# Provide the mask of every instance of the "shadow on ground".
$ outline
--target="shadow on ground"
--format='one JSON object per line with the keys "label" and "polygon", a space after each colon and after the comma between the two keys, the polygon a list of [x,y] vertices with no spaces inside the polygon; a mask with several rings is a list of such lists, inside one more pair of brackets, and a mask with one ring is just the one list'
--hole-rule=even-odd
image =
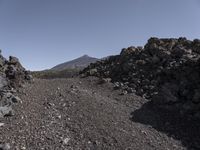
{"label": "shadow on ground", "polygon": [[150,102],[149,102],[145,104],[144,104],[141,108],[131,113],[131,120],[135,122],[138,122],[143,124],[150,125],[155,129],[162,132],[166,133],[169,136],[181,141],[183,145],[189,149],[200,149],[200,121],[189,117],[180,116],[178,112],[174,110],[172,111],[166,110],[158,107],[154,105]]}

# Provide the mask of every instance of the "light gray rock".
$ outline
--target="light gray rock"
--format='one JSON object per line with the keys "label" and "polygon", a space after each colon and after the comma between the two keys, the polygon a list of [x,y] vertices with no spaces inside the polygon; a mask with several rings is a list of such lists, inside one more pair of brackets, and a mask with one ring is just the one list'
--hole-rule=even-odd
{"label": "light gray rock", "polygon": [[10,150],[11,148],[10,144],[8,143],[4,143],[6,144],[0,144],[0,150]]}
{"label": "light gray rock", "polygon": [[97,73],[97,69],[91,69],[89,73],[91,76],[95,75]]}
{"label": "light gray rock", "polygon": [[6,107],[0,107],[0,118],[7,116],[12,116],[13,115],[13,111],[11,107],[4,106]]}
{"label": "light gray rock", "polygon": [[21,101],[21,99],[17,96],[16,96],[9,92],[4,92],[6,93],[1,93],[0,107],[1,105],[2,107],[5,106],[11,106],[13,103],[17,103]]}
{"label": "light gray rock", "polygon": [[0,127],[4,126],[6,124],[4,123],[0,123]]}

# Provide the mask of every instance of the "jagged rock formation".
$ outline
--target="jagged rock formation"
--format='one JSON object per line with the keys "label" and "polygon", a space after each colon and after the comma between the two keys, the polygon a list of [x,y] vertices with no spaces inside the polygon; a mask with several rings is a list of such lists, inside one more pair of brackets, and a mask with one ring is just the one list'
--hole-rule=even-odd
{"label": "jagged rock formation", "polygon": [[16,89],[24,84],[25,81],[31,81],[32,77],[29,72],[24,69],[17,58],[12,56],[9,57],[9,60],[7,60],[1,55],[1,51],[0,54],[0,117],[9,116],[13,114],[12,108],[12,104],[20,101],[20,98],[14,95],[16,92],[15,88]]}
{"label": "jagged rock formation", "polygon": [[196,39],[192,41],[185,39],[187,38],[171,39],[166,39],[150,38],[144,48],[140,47],[131,47],[122,49],[120,55],[109,57],[109,58],[90,65],[80,73],[84,76],[96,76],[102,78],[111,78],[112,82],[114,82],[116,89],[122,89],[122,94],[131,93],[135,93],[148,99],[153,99],[153,103],[166,106],[177,106],[181,113],[186,112],[196,116],[200,116],[200,40]]}

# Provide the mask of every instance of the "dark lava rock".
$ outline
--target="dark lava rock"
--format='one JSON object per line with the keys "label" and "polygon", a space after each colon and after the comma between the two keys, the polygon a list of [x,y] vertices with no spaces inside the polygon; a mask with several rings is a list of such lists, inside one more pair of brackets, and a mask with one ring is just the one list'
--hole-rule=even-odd
{"label": "dark lava rock", "polygon": [[13,87],[17,87],[21,86],[24,82],[26,80],[32,80],[32,77],[29,71],[26,71],[25,68],[23,68],[18,59],[18,58],[11,56],[9,57],[9,61],[7,61],[5,71],[6,76],[10,81],[11,86]]}
{"label": "dark lava rock", "polygon": [[25,82],[33,80],[32,79],[32,77],[29,71],[26,71],[25,68],[23,68],[18,59],[18,58],[11,56],[10,55],[9,60],[7,60],[0,54],[0,117],[8,116],[12,116],[13,114],[12,106],[13,104],[18,102],[21,101],[19,97],[18,97],[13,94],[15,90],[13,89],[16,89],[23,85]]}
{"label": "dark lava rock", "polygon": [[[182,37],[178,39],[172,38],[168,39],[150,38],[144,48],[140,47],[130,47],[122,49],[120,55],[112,56],[105,60],[99,61],[90,65],[80,73],[84,76],[96,76],[102,78],[111,78],[111,80],[114,84],[114,89],[121,89],[126,91],[130,91],[129,93],[135,92],[137,95],[145,97],[152,100],[156,105],[162,105],[179,106],[178,109],[182,110],[184,106],[190,103],[194,104],[194,106],[200,105],[200,40],[196,39],[192,41],[188,40]],[[195,110],[196,113],[200,111],[200,108],[198,109],[192,105],[190,105],[191,110]],[[131,90],[126,90],[131,88]]]}

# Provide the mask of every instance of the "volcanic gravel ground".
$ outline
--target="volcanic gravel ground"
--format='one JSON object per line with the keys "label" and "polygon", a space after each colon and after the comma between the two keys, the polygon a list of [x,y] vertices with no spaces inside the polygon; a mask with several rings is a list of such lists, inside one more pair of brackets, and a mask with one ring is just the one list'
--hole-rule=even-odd
{"label": "volcanic gravel ground", "polygon": [[[140,115],[137,115],[137,121],[134,120],[133,113],[141,108],[147,101],[133,94],[124,95],[120,95],[120,91],[114,91],[112,83],[98,84],[98,79],[91,77],[82,79],[78,78],[44,80],[46,79],[36,79],[33,84],[27,84],[19,90],[19,95],[21,98],[21,102],[14,107],[15,115],[11,117],[7,117],[0,120],[0,123],[4,123],[4,125],[0,127],[0,142],[10,144],[11,149],[28,150],[77,150],[81,149],[85,150],[111,149],[118,150],[139,150],[143,149],[148,150],[155,149],[162,150],[187,149],[188,145],[184,145],[184,143],[176,137],[160,131],[150,125],[141,123],[139,121]],[[147,115],[154,115],[153,111],[146,114],[148,119],[152,120]]]}

